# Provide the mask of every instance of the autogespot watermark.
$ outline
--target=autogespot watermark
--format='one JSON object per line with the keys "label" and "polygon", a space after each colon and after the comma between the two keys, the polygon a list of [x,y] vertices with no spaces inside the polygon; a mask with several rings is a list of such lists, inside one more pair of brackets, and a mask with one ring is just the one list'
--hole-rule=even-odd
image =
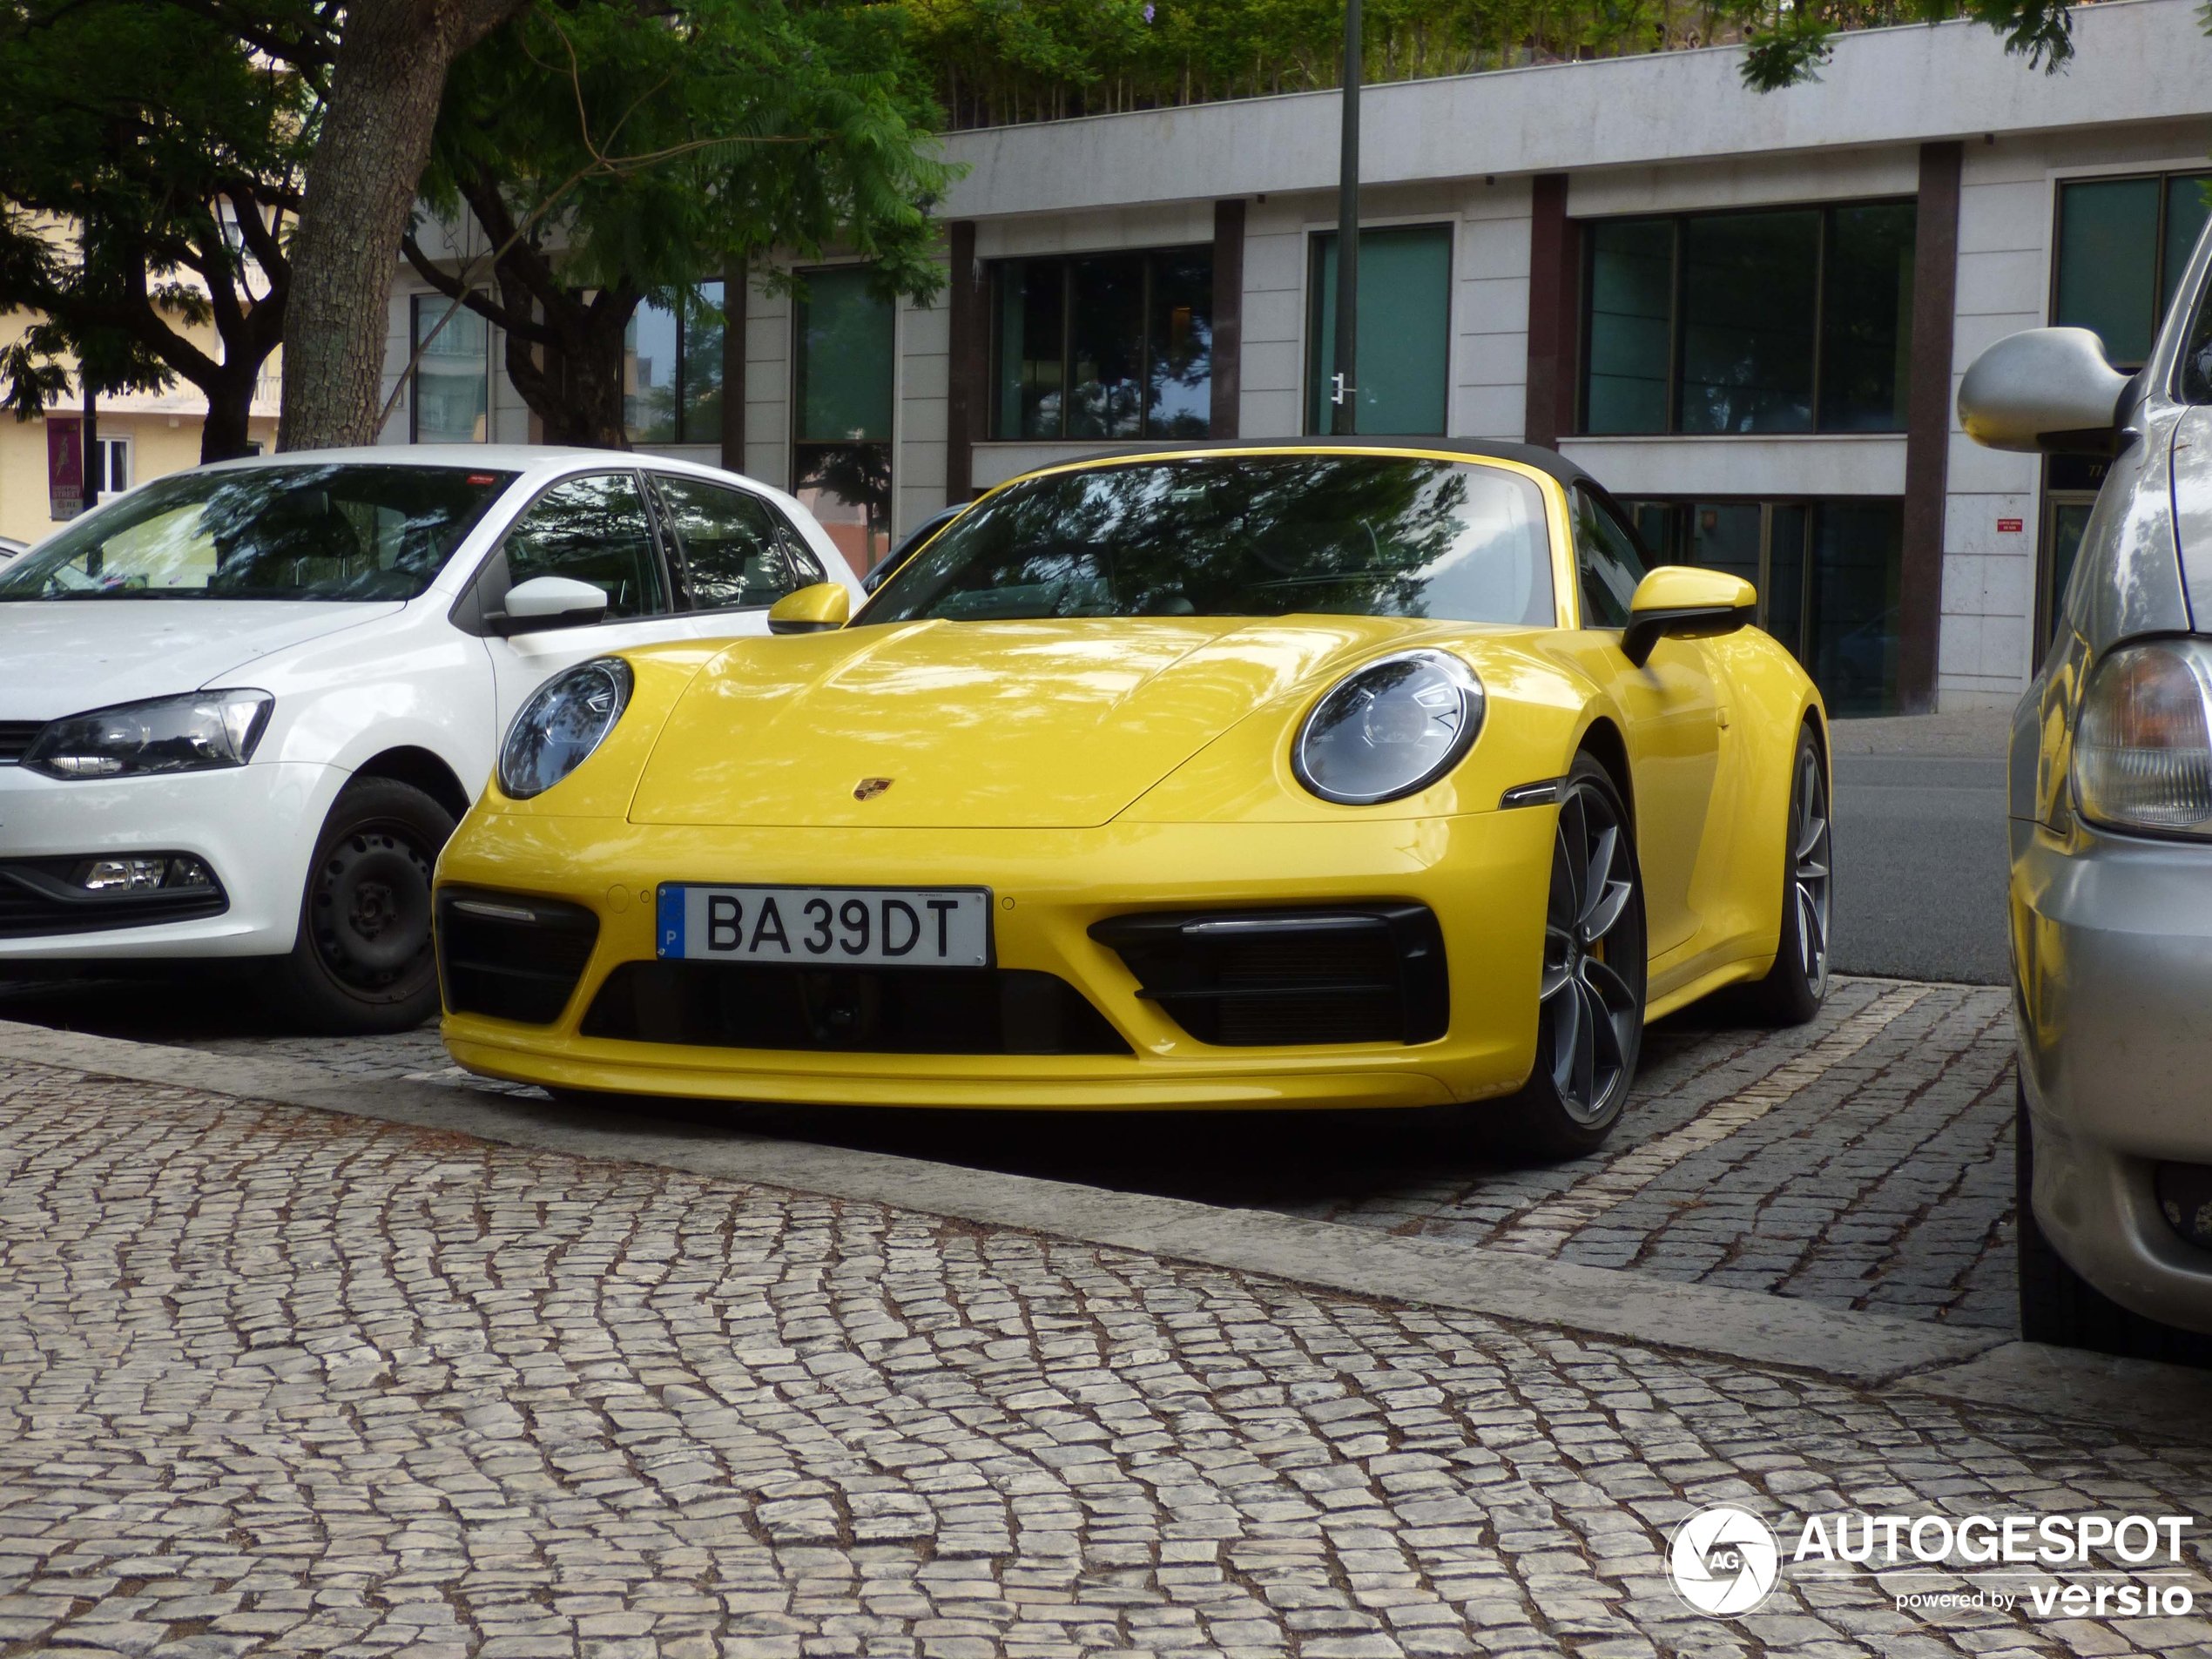
{"label": "autogespot watermark", "polygon": [[2195,1523],[2192,1516],[2078,1514],[1939,1515],[1848,1513],[1806,1517],[1786,1554],[1773,1527],[1743,1507],[1723,1505],[1700,1509],[1679,1525],[1668,1545],[1667,1565],[1673,1588],[1687,1607],[1712,1617],[1730,1618],[1755,1611],[1793,1570],[1831,1577],[1837,1568],[1857,1565],[1880,1572],[1887,1581],[1925,1579],[1928,1585],[1891,1589],[1898,1610],[2020,1609],[2036,1618],[2178,1616],[2192,1613],[2201,1578],[2183,1556],[2183,1539]]}

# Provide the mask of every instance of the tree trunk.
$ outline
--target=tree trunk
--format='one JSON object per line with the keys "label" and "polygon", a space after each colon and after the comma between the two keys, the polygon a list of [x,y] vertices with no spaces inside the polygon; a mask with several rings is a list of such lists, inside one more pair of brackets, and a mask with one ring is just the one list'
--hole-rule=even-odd
{"label": "tree trunk", "polygon": [[203,388],[208,400],[208,412],[203,428],[200,463],[204,465],[243,456],[249,453],[250,436],[249,418],[256,377],[249,374],[243,377],[229,376]]}
{"label": "tree trunk", "polygon": [[[630,448],[623,401],[627,328],[644,293],[626,281],[611,289],[583,290],[569,286],[553,260],[530,239],[516,239],[514,220],[491,173],[482,172],[457,182],[461,196],[492,246],[507,250],[493,266],[496,296],[478,289],[469,300],[470,307],[506,334],[505,360],[509,381],[542,424],[543,441],[552,444],[623,449]],[[457,278],[436,266],[410,234],[401,247],[419,276],[451,299],[463,294]]]}
{"label": "tree trunk", "polygon": [[541,417],[548,443],[624,450],[630,447],[624,408],[624,330],[596,327],[573,338],[575,347],[555,354],[550,365],[561,395],[533,408]]}
{"label": "tree trunk", "polygon": [[349,8],[317,144],[307,172],[304,207],[294,239],[279,448],[292,450],[375,442],[392,280],[435,123],[447,71],[454,57],[522,7],[526,0],[356,0]]}

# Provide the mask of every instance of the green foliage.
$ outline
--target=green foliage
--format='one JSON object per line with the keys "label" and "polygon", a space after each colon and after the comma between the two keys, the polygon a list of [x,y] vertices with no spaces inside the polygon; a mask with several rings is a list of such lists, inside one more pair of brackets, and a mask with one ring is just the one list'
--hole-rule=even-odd
{"label": "green foliage", "polygon": [[[251,0],[239,19],[225,17],[223,0],[13,0],[0,10],[0,308],[43,316],[0,361],[5,399],[24,419],[59,397],[68,383],[60,359],[75,358],[97,390],[163,389],[182,375],[224,405],[209,426],[214,442],[243,448],[245,414],[259,366],[280,339],[284,288],[283,220],[297,209],[326,19],[311,0]],[[212,322],[224,344],[219,354],[205,352],[184,330]],[[304,71],[280,56],[302,34],[310,41]]]}
{"label": "green foliage", "polygon": [[[1340,84],[1343,0],[892,0],[913,18],[913,50],[934,67],[938,96],[957,127],[982,126],[1325,88]],[[2054,69],[2071,55],[2069,0],[1364,0],[1364,79],[1379,82],[1727,44],[1745,45],[1744,83],[1762,91],[1817,78],[1835,31],[1969,16],[2007,34],[2007,49]]]}
{"label": "green foliage", "polygon": [[[734,266],[764,262],[772,247],[807,261],[833,249],[867,258],[883,292],[927,298],[943,285],[931,209],[953,174],[933,153],[941,116],[907,44],[907,17],[894,7],[803,0],[685,0],[651,9],[631,0],[572,0],[533,9],[462,56],[450,71],[423,199],[450,223],[466,208],[496,246],[515,245],[496,265],[496,292],[469,301],[516,340],[562,358],[562,374],[539,374],[509,351],[509,372],[531,406],[551,421],[556,403],[580,397],[597,405],[597,440],[560,419],[571,441],[609,441],[605,354],[642,297],[674,307],[695,284]],[[409,252],[419,273],[451,293],[460,286],[424,256],[418,235]]]}
{"label": "green foliage", "polygon": [[904,292],[926,292],[927,210],[948,180],[944,169],[921,154],[937,118],[904,54],[902,19],[889,9],[694,0],[651,10],[629,0],[580,0],[568,6],[534,9],[464,55],[452,70],[424,198],[451,212],[464,190],[492,179],[518,219],[577,178],[556,215],[564,273],[584,287],[628,280],[662,292],[720,266],[723,257],[781,245],[810,258],[833,239],[873,257]]}

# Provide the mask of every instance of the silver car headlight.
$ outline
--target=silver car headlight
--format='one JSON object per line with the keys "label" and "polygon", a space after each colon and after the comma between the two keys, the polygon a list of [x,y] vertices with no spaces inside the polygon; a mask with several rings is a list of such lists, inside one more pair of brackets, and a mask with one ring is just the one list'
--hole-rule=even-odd
{"label": "silver car headlight", "polygon": [[1303,786],[1324,800],[1351,805],[1374,805],[1416,792],[1445,774],[1464,757],[1480,729],[1485,710],[1484,689],[1473,670],[1453,655],[1433,650],[1414,650],[1367,663],[1334,686],[1313,708],[1298,734],[1292,753],[1293,770]]}
{"label": "silver car headlight", "polygon": [[2195,639],[2162,639],[2119,647],[2102,658],[2091,672],[2082,697],[2073,747],[2073,778],[2076,800],[2085,818],[2122,829],[2212,836],[2212,646]]}
{"label": "silver car headlight", "polygon": [[528,799],[555,786],[589,758],[620,719],[634,685],[629,664],[618,658],[602,658],[579,664],[553,677],[535,693],[513,722],[502,748],[497,768],[501,789],[511,799]]}
{"label": "silver car headlight", "polygon": [[37,732],[19,764],[66,779],[106,779],[244,765],[250,759],[268,723],[274,698],[260,690],[236,689],[196,692],[112,706],[54,720]]}

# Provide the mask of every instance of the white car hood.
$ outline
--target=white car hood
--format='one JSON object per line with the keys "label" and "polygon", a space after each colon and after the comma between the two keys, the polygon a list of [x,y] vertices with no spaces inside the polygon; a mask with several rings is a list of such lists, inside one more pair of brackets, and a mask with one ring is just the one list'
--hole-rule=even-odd
{"label": "white car hood", "polygon": [[40,720],[223,684],[252,684],[248,665],[276,651],[397,613],[401,603],[102,599],[98,600],[36,600],[0,603],[0,720]]}

